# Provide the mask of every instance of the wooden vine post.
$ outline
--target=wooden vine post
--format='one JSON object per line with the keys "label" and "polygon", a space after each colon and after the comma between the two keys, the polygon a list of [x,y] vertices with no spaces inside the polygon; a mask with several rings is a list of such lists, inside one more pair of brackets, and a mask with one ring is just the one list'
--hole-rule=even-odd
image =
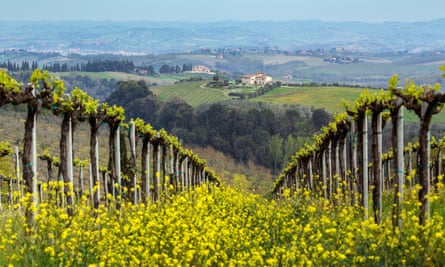
{"label": "wooden vine post", "polygon": [[328,153],[326,157],[327,157],[328,173],[329,178],[327,182],[328,184],[328,198],[336,202],[338,182],[338,175],[335,175],[338,173],[339,163],[337,160],[338,152],[337,150],[338,140],[336,124],[332,121],[328,126],[321,129],[323,134],[323,138],[327,145],[327,149]]}
{"label": "wooden vine post", "polygon": [[323,196],[326,200],[328,198],[327,195],[327,179],[326,162],[326,149],[323,149],[321,153],[321,157],[322,175],[322,188]]}
{"label": "wooden vine post", "polygon": [[442,150],[445,146],[445,136],[444,136],[438,141],[437,148],[437,157],[436,155],[437,168],[436,166],[437,170],[436,173],[437,177],[441,176],[443,171],[442,169],[443,165],[442,154]]}
{"label": "wooden vine post", "polygon": [[329,123],[330,136],[329,136],[331,147],[331,151],[329,160],[331,163],[331,184],[332,182],[331,189],[332,198],[335,204],[336,202],[337,204],[339,181],[339,172],[338,143],[339,139],[338,138],[337,130],[335,122],[334,122]]}
{"label": "wooden vine post", "polygon": [[337,154],[338,161],[337,165],[338,173],[338,179],[342,179],[339,188],[344,195],[347,191],[347,177],[346,172],[347,174],[346,168],[347,170],[346,161],[346,138],[351,128],[351,123],[348,118],[348,114],[345,112],[343,113],[339,113],[334,116],[334,120],[335,126],[331,126],[335,129],[338,141],[337,140],[338,145]]}
{"label": "wooden vine post", "polygon": [[190,161],[189,163],[189,158],[186,154],[185,161],[185,165],[184,169],[185,175],[185,179],[184,183],[185,191],[189,191],[190,187],[190,179],[189,181],[190,174],[189,167]]}
{"label": "wooden vine post", "polygon": [[98,139],[98,133],[99,129],[103,122],[105,117],[105,108],[103,105],[99,105],[99,101],[92,99],[86,103],[86,107],[84,115],[88,117],[88,121],[90,128],[90,148],[89,152],[90,156],[90,194],[92,199],[93,207],[98,210],[100,201],[100,190],[99,167],[99,162]]}
{"label": "wooden vine post", "polygon": [[133,180],[131,185],[134,191],[133,194],[133,203],[136,204],[138,203],[138,189],[137,182],[136,163],[136,159],[137,155],[136,150],[136,128],[134,120],[131,120],[130,123],[129,136],[130,142],[131,156],[130,167],[132,171],[132,177],[128,177]]}
{"label": "wooden vine post", "polygon": [[85,166],[88,166],[88,160],[80,160],[76,158],[74,161],[74,166],[79,167],[79,180],[78,184],[79,186],[78,193],[79,197],[83,196],[85,190],[84,175],[84,170]]}
{"label": "wooden vine post", "polygon": [[169,135],[168,134],[165,130],[166,129],[162,129],[158,132],[159,134],[159,138],[161,146],[160,155],[161,158],[160,163],[160,192],[163,191],[167,196],[168,194],[168,183],[171,181],[166,181],[171,178],[167,173],[167,167],[168,163],[167,156],[169,148],[171,144]]}
{"label": "wooden vine post", "polygon": [[314,191],[313,184],[313,177],[312,166],[312,162],[314,147],[306,144],[306,152],[303,158],[305,167],[306,179],[305,183],[308,190]]}
{"label": "wooden vine post", "polygon": [[181,147],[179,140],[175,137],[174,136],[170,136],[171,150],[171,167],[172,183],[174,184],[174,188],[176,192],[179,192],[180,180],[180,171],[179,154]]}
{"label": "wooden vine post", "polygon": [[151,145],[150,141],[156,133],[150,124],[146,124],[143,120],[139,118],[135,120],[135,125],[136,131],[142,138],[141,164],[142,172],[142,178],[141,182],[142,192],[142,202],[146,203],[151,200],[151,184],[152,186],[151,179],[150,165],[151,161]]}
{"label": "wooden vine post", "polygon": [[391,95],[381,90],[380,92],[371,96],[369,103],[369,110],[371,111],[371,115],[372,141],[372,146],[373,178],[373,192],[372,196],[373,202],[374,219],[376,223],[380,224],[382,220],[382,214],[383,210],[382,205],[383,181],[382,166],[382,132],[384,125],[382,113],[387,107],[391,99]]}
{"label": "wooden vine post", "polygon": [[332,145],[333,147],[332,140],[330,139],[328,139],[328,148],[327,150],[328,152],[326,156],[327,157],[328,173],[328,178],[327,182],[328,186],[328,198],[331,199],[332,199],[333,195],[333,172],[332,155]]}
{"label": "wooden vine post", "polygon": [[105,113],[104,120],[109,126],[110,131],[109,134],[109,155],[108,168],[110,172],[111,181],[112,188],[117,188],[116,200],[117,198],[116,207],[118,209],[120,209],[120,204],[122,200],[122,187],[121,176],[120,143],[120,124],[124,121],[125,117],[123,108],[114,105],[110,107],[104,103],[104,107]]}
{"label": "wooden vine post", "polygon": [[[398,226],[400,230],[402,226],[401,212],[403,199],[403,195],[405,179],[404,174],[405,169],[404,150],[404,114],[403,100],[397,96],[396,98],[391,100],[389,104],[389,108],[392,125],[392,151],[390,151],[395,158],[394,162],[395,166],[396,178],[397,179],[394,192],[394,204],[392,214],[392,222],[394,227]],[[389,91],[392,92],[397,86],[396,80],[390,80]],[[411,162],[411,149],[409,149],[409,165]],[[390,154],[387,163],[389,165]],[[409,170],[410,173],[411,166]]]}
{"label": "wooden vine post", "polygon": [[350,116],[356,121],[357,132],[359,137],[358,140],[358,165],[357,163],[358,171],[358,177],[357,181],[358,183],[359,193],[361,197],[361,203],[364,210],[364,218],[367,219],[369,211],[368,196],[369,189],[368,168],[368,134],[367,130],[368,124],[367,118],[368,104],[370,99],[369,95],[368,90],[365,90],[358,98],[355,102],[354,108],[352,109],[345,103],[346,112]]}
{"label": "wooden vine post", "polygon": [[[15,164],[16,178],[17,184],[18,198],[21,199],[22,197],[23,192],[21,184],[22,184],[20,172],[20,157],[19,146],[15,146],[14,153],[15,151]],[[20,206],[21,208],[21,205]]]}
{"label": "wooden vine post", "polygon": [[159,193],[160,175],[160,137],[158,132],[156,132],[151,139],[152,153],[152,166],[153,188],[153,200],[158,200],[160,195]]}
{"label": "wooden vine post", "polygon": [[[321,190],[323,198],[327,199],[327,176],[326,161],[326,157],[327,143],[325,137],[324,139],[324,134],[322,131],[322,134],[314,136],[314,145],[318,148],[317,152],[318,156],[317,157],[318,161],[319,161],[317,165],[319,170],[319,175],[321,175]],[[327,127],[325,127],[321,129],[323,130]]]}
{"label": "wooden vine post", "polygon": [[184,168],[185,163],[184,162],[186,158],[184,151],[180,151],[179,154],[178,158],[179,172],[180,178],[178,179],[180,182],[180,191],[185,191],[185,166]]}
{"label": "wooden vine post", "polygon": [[355,119],[351,120],[351,129],[350,152],[350,156],[351,176],[349,179],[348,187],[352,191],[350,192],[351,196],[351,204],[355,206],[356,204],[357,206],[357,199],[356,194],[358,191],[357,184],[358,184],[357,180],[358,174],[357,161],[358,139],[358,135],[357,126],[355,120],[353,120]]}

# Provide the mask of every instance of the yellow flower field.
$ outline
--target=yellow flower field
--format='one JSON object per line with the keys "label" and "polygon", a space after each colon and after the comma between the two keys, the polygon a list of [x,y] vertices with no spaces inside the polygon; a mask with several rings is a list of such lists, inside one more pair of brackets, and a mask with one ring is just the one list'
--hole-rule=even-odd
{"label": "yellow flower field", "polygon": [[381,225],[376,225],[371,219],[363,220],[360,209],[340,204],[335,207],[325,200],[319,199],[307,193],[300,192],[299,197],[289,197],[278,200],[268,200],[260,196],[227,187],[220,188],[203,186],[191,192],[165,198],[157,203],[134,205],[124,203],[120,210],[104,208],[92,211],[85,196],[74,208],[74,216],[68,216],[65,209],[57,207],[55,199],[40,204],[36,213],[34,226],[29,228],[25,217],[18,206],[3,211],[0,216],[0,266],[445,266],[445,241],[442,197],[436,196],[433,216],[425,226],[418,225],[416,206],[411,200],[416,199],[415,188],[407,194],[402,229],[392,229],[390,217]]}

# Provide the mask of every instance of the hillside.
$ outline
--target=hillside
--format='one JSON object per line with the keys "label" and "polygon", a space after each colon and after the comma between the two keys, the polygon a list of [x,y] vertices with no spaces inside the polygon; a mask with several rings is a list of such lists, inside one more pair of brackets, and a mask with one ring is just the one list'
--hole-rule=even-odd
{"label": "hillside", "polygon": [[85,54],[101,53],[132,54],[162,54],[184,52],[198,50],[202,48],[213,49],[228,47],[247,47],[258,46],[291,50],[304,49],[315,46],[324,47],[345,47],[349,49],[363,52],[376,51],[424,51],[443,48],[445,20],[438,20],[414,23],[400,23],[396,22],[380,23],[306,21],[299,21],[226,21],[210,23],[172,22],[158,22],[148,21],[132,22],[92,21],[38,22],[34,21],[26,22],[13,22],[1,21],[0,28],[2,35],[2,43],[0,49],[12,48],[27,49],[32,48],[36,51],[60,51],[64,54],[74,53]]}
{"label": "hillside", "polygon": [[[333,114],[339,112],[344,112],[343,102],[352,103],[366,88],[355,87],[335,86],[304,86],[298,87],[282,86],[257,97],[250,99],[251,102],[262,102],[277,106],[296,105],[314,109],[324,109]],[[214,103],[227,100],[233,100],[233,97],[227,97],[232,92],[237,92],[241,89],[213,89],[203,88],[204,82],[186,82],[165,86],[158,86],[151,89],[162,101],[166,101],[174,97],[183,99],[193,107],[197,107],[202,104]],[[445,124],[445,113],[442,112],[433,118],[433,124]],[[407,110],[405,119],[409,122],[418,122],[417,117],[411,112]],[[373,92],[381,89],[367,89]],[[251,90],[247,88],[244,90]]]}
{"label": "hillside", "polygon": [[183,82],[171,85],[161,86],[156,86],[150,90],[157,96],[159,100],[164,102],[169,100],[173,98],[180,98],[184,100],[193,107],[197,107],[203,104],[209,104],[218,102],[231,99],[230,98],[225,90],[208,88],[204,87],[208,80],[206,81]]}
{"label": "hillside", "polygon": [[[343,107],[342,102],[343,99],[349,102],[354,100],[365,88],[360,88],[337,86],[312,86],[294,87],[282,86],[257,97],[251,99],[248,101],[259,102],[264,102],[278,105],[293,104],[316,108],[324,108],[333,113],[341,111]],[[210,81],[200,81],[198,82],[183,82],[165,86],[158,86],[150,88],[161,101],[166,101],[175,97],[183,99],[190,105],[196,107],[202,104],[206,104],[235,99],[237,97],[229,97],[229,93],[255,90],[254,88],[246,87],[241,87],[214,89],[203,86]]]}
{"label": "hillside", "polygon": [[349,102],[354,101],[357,97],[365,88],[342,87],[336,86],[316,86],[314,87],[283,87],[277,88],[261,96],[252,99],[252,101],[270,102],[276,104],[297,104],[317,108],[324,108],[332,113],[339,112],[343,109],[343,100]]}
{"label": "hillside", "polygon": [[[58,73],[62,77],[71,77],[87,75],[94,79],[144,79],[148,84],[168,85],[178,81],[194,77],[213,78],[208,74],[194,74],[181,69],[185,66],[205,65],[213,71],[221,73],[230,80],[238,80],[245,74],[263,72],[272,77],[276,81],[280,81],[286,84],[305,83],[332,84],[380,88],[386,88],[391,75],[398,74],[402,80],[409,78],[420,84],[442,82],[439,66],[445,62],[445,53],[441,50],[418,51],[411,53],[407,51],[372,52],[363,52],[343,47],[338,48],[334,47],[322,48],[316,46],[298,50],[272,50],[259,46],[250,48],[240,47],[239,48],[227,47],[219,49],[207,49],[171,54],[149,55],[116,55],[100,54],[86,55],[37,52],[16,49],[0,51],[0,64],[21,64],[25,61],[34,62],[39,66],[55,64],[65,64],[70,67],[86,63],[90,61],[112,60],[131,61],[137,69],[128,73],[106,72],[86,72]],[[168,74],[161,73],[161,68],[165,66],[182,70]],[[139,73],[137,68],[148,68],[149,66],[155,73],[147,74]]]}

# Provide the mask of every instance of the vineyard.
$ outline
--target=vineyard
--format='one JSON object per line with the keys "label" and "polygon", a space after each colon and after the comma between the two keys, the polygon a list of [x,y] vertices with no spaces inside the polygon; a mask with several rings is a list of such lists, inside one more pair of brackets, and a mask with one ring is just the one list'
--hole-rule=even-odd
{"label": "vineyard", "polygon": [[[431,193],[441,185],[443,168],[441,151],[445,143],[445,137],[438,141],[432,140],[430,130],[433,115],[440,113],[445,103],[445,94],[438,92],[441,85],[429,86],[420,86],[411,81],[403,88],[398,86],[398,77],[394,76],[389,83],[389,90],[371,94],[366,90],[357,99],[352,107],[345,103],[346,112],[336,114],[335,121],[322,128],[322,132],[314,137],[314,143],[299,151],[275,183],[274,193],[278,195],[287,190],[292,194],[301,187],[307,188],[336,203],[341,202],[354,204],[359,203],[363,210],[364,219],[367,219],[370,212],[370,197],[372,205],[372,213],[376,223],[382,223],[382,195],[385,190],[394,190],[394,207],[391,217],[394,227],[402,227],[401,211],[403,203],[404,188],[419,185],[418,199],[419,209],[418,215],[420,224],[425,224],[431,216]],[[410,143],[405,148],[403,128],[404,112],[405,108],[413,111],[418,117],[420,128],[417,143]],[[382,130],[390,119],[392,124],[392,147],[383,154],[382,141]],[[371,118],[371,159],[368,158],[368,118],[369,114]],[[405,180],[405,175],[413,173],[413,177]],[[394,165],[395,175],[391,174],[392,164]],[[433,149],[436,156],[431,156]],[[372,190],[372,197],[367,195]]]}
{"label": "vineyard", "polygon": [[[215,174],[206,166],[206,162],[189,150],[183,149],[176,137],[171,136],[162,129],[157,131],[140,119],[132,119],[128,124],[124,124],[125,116],[123,107],[111,106],[94,99],[77,87],[69,94],[65,94],[66,89],[61,81],[47,73],[36,70],[31,76],[29,84],[24,88],[4,71],[0,72],[1,98],[0,107],[7,104],[27,106],[27,115],[25,123],[24,143],[22,152],[15,146],[16,162],[16,176],[8,179],[8,188],[16,188],[20,198],[25,193],[31,194],[35,208],[44,198],[42,187],[37,171],[37,158],[46,161],[48,166],[47,182],[51,181],[52,165],[58,166],[58,177],[64,184],[62,202],[66,201],[70,214],[74,198],[82,196],[88,186],[93,208],[99,208],[101,202],[106,202],[109,194],[116,199],[124,198],[136,203],[140,200],[144,202],[151,199],[156,200],[172,191],[180,191],[205,182],[220,183]],[[56,116],[61,116],[60,158],[53,157],[47,150],[37,153],[37,116],[42,109],[50,110]],[[87,122],[90,128],[90,142],[89,159],[73,161],[73,131],[80,122]],[[99,168],[98,130],[104,124],[109,125],[108,154],[108,167]],[[2,142],[1,152],[3,156],[14,153],[9,143]],[[73,164],[81,168],[78,182],[74,182]],[[26,210],[29,221],[33,219],[34,215],[30,206]],[[83,177],[83,168],[89,168],[89,180]],[[13,191],[9,190],[9,203],[14,204]],[[19,156],[21,156],[23,173],[20,173]],[[138,180],[136,172],[137,167],[143,178]],[[142,146],[139,154],[136,149],[138,144]],[[102,174],[104,180],[102,183],[100,174]]]}
{"label": "vineyard", "polygon": [[183,82],[173,85],[167,85],[160,88],[156,88],[150,89],[158,96],[161,101],[166,101],[173,98],[178,97],[182,98],[189,104],[194,107],[197,107],[205,103],[213,103],[218,102],[224,100],[231,99],[227,96],[226,96],[222,90],[205,88],[204,87],[206,83],[205,81],[199,81],[195,82]]}
{"label": "vineyard", "polygon": [[[282,266],[445,266],[444,208],[445,200],[442,153],[445,137],[439,140],[429,137],[432,117],[441,111],[445,102],[445,93],[440,93],[439,86],[420,86],[411,82],[399,88],[397,75],[391,78],[388,91],[362,91],[351,106],[345,102],[345,111],[334,115],[335,119],[314,136],[314,140],[295,155],[277,179],[269,199],[224,185],[203,159],[181,145],[178,139],[138,118],[126,120],[124,108],[99,102],[77,87],[68,95],[62,81],[45,72],[35,70],[28,85],[23,86],[5,72],[0,71],[0,106],[12,105],[26,107],[23,148],[7,142],[0,142],[0,158],[13,158],[10,172],[1,175],[0,266]],[[48,114],[60,123],[60,134],[54,142],[59,144],[58,157],[40,145],[37,127],[42,112]],[[418,116],[420,128],[418,142],[404,143],[403,125],[405,108]],[[76,147],[75,134],[77,127],[87,127],[89,135],[80,141],[88,144],[87,158],[74,158]],[[384,150],[381,137],[385,127],[390,127],[392,145]],[[37,165],[43,163],[47,168],[46,177],[38,172]],[[100,141],[98,132],[108,128],[106,141]],[[5,138],[6,132],[0,131],[1,138]],[[54,167],[58,175],[52,175]]]}

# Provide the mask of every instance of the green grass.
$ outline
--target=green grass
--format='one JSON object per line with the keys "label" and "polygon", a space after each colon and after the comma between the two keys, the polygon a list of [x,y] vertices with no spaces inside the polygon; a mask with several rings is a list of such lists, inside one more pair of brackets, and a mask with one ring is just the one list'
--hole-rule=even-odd
{"label": "green grass", "polygon": [[113,73],[109,72],[60,72],[55,74],[61,77],[59,78],[70,77],[75,77],[79,75],[82,76],[88,76],[93,79],[116,79],[116,76],[118,75],[113,75]]}
{"label": "green grass", "polygon": [[198,81],[196,82],[184,82],[172,85],[157,87],[151,89],[156,96],[163,102],[176,97],[184,99],[188,103],[193,107],[197,107],[203,104],[213,103],[223,101],[231,98],[226,94],[225,90],[218,89],[204,88],[204,85],[209,81]]}
{"label": "green grass", "polygon": [[88,76],[92,79],[96,79],[100,80],[104,79],[127,80],[143,80],[149,84],[155,83],[160,85],[164,85],[171,84],[178,80],[178,77],[165,76],[161,75],[156,77],[139,75],[135,74],[126,73],[118,72],[65,72],[61,73],[55,73],[62,79],[65,77],[75,77],[79,75],[82,76]]}
{"label": "green grass", "polygon": [[[218,58],[214,56],[210,55],[188,54],[184,55],[176,55],[176,60],[196,62],[194,63],[204,65],[211,66],[213,69],[217,62],[218,63],[227,63],[229,62],[225,59]],[[170,64],[176,64],[174,61]]]}
{"label": "green grass", "polygon": [[360,94],[364,90],[361,88],[339,87],[279,87],[259,97],[252,99],[252,101],[257,101],[268,102],[278,104],[297,104],[305,106],[311,106],[315,108],[324,108],[328,111],[332,112],[336,112],[344,110],[342,101],[343,99],[350,103],[352,103]]}
{"label": "green grass", "polygon": [[262,60],[264,65],[270,65],[277,66],[291,62],[303,62],[306,67],[315,67],[324,66],[330,64],[323,61],[323,58],[319,57],[301,56],[297,56],[277,55],[249,55],[249,58],[256,60]]}
{"label": "green grass", "polygon": [[[344,100],[352,105],[359,95],[365,90],[364,88],[342,87],[279,87],[263,95],[253,99],[250,101],[256,101],[267,102],[275,104],[295,104],[317,108],[323,108],[330,112],[335,113],[345,111],[343,104]],[[445,124],[445,112],[441,112],[433,117],[433,124]],[[418,120],[417,116],[412,112],[407,110],[404,115],[407,122],[417,122]],[[378,89],[369,89],[369,93],[378,92]]]}
{"label": "green grass", "polygon": [[68,77],[84,76],[88,76],[92,79],[96,79],[100,80],[104,79],[127,80],[143,80],[149,84],[155,83],[161,86],[166,85],[171,85],[178,81],[185,79],[201,77],[205,79],[210,79],[214,76],[208,74],[190,73],[182,73],[174,75],[168,75],[162,74],[155,76],[148,76],[140,75],[132,73],[114,72],[63,72],[59,73],[55,73],[61,78]]}

